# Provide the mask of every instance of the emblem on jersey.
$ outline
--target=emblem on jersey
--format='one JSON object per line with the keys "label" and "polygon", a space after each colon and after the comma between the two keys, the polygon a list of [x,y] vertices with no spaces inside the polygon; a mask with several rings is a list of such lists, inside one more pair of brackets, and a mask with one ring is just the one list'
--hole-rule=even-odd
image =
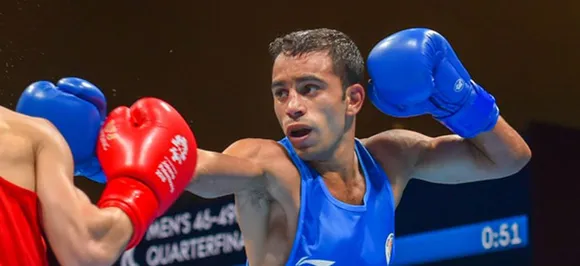
{"label": "emblem on jersey", "polygon": [[387,265],[390,265],[394,242],[394,233],[390,233],[387,238],[385,242],[385,249],[386,261]]}

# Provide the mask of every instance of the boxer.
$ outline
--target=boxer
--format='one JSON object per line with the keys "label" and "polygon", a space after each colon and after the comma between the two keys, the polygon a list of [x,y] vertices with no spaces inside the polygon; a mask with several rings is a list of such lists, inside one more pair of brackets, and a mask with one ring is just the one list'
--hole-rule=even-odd
{"label": "boxer", "polygon": [[[117,107],[105,120],[106,105],[104,96],[92,83],[76,78],[65,78],[54,84],[44,81],[33,83],[22,95],[16,108],[19,113],[0,107],[0,233],[1,265],[47,265],[47,244],[61,265],[112,265],[123,251],[133,247],[140,241],[150,224],[172,204],[190,181],[196,165],[196,141],[186,122],[176,110],[163,101],[152,98],[142,98],[130,107]],[[102,182],[106,181],[106,186],[97,204],[93,205],[85,194],[73,185],[74,172],[84,173]],[[158,174],[161,169],[166,175]]]}
{"label": "boxer", "polygon": [[[363,86],[365,64],[358,48],[346,34],[333,29],[316,29],[293,32],[275,39],[270,45],[273,63],[271,88],[274,110],[285,136],[279,141],[252,138],[238,140],[221,153],[203,150],[198,151],[198,171],[188,190],[203,197],[212,198],[235,193],[238,220],[244,237],[249,265],[388,265],[393,261],[395,248],[394,213],[407,183],[412,178],[443,184],[455,184],[500,178],[515,174],[530,160],[531,151],[519,134],[501,117],[494,97],[472,79],[457,57],[448,41],[440,34],[430,29],[414,28],[398,32],[379,42],[368,55],[367,65],[371,81],[366,92]],[[396,117],[430,115],[450,129],[454,134],[432,137],[408,130],[387,130],[366,138],[355,138],[356,117],[362,107],[367,93],[373,104],[383,113]]]}

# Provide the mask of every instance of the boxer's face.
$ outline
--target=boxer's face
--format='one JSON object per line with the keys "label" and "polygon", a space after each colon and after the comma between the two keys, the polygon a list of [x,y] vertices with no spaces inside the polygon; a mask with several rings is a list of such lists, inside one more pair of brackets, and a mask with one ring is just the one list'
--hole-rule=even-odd
{"label": "boxer's face", "polygon": [[333,70],[332,60],[326,53],[316,52],[293,57],[284,55],[279,55],[274,62],[272,76],[272,92],[274,100],[274,109],[279,122],[285,134],[289,139],[300,157],[307,160],[322,160],[329,157],[340,142],[345,132],[350,128],[352,120],[361,107],[364,93],[362,87],[358,85],[344,89],[340,78]]}

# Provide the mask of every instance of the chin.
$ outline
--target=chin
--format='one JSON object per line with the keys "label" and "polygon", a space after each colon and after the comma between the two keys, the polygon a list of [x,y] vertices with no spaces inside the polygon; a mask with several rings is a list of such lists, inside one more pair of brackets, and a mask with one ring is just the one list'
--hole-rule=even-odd
{"label": "chin", "polygon": [[298,148],[294,147],[295,150],[297,154],[302,160],[309,161],[320,161],[325,159],[326,150],[319,146],[308,146],[310,147]]}
{"label": "chin", "polygon": [[314,160],[316,157],[314,153],[299,149],[297,149],[295,148],[296,153],[300,159],[307,161]]}

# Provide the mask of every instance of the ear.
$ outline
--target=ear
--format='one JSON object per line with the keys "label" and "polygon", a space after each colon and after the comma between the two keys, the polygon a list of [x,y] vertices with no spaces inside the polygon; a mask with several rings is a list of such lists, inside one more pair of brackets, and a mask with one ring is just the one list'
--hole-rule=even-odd
{"label": "ear", "polygon": [[362,85],[358,84],[354,84],[347,88],[345,92],[345,99],[347,106],[346,114],[349,115],[355,116],[361,109],[365,99],[365,91]]}

